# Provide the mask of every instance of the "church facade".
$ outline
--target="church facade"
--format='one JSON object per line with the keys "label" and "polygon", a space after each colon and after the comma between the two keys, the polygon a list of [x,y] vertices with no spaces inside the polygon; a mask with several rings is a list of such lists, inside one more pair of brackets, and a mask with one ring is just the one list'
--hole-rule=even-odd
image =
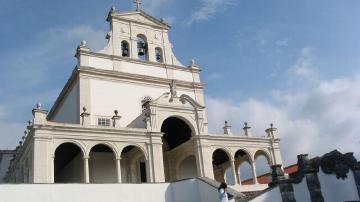
{"label": "church facade", "polygon": [[98,52],[91,51],[84,40],[76,50],[77,64],[65,86],[50,111],[46,111],[39,103],[33,110],[33,120],[29,122],[25,135],[16,150],[16,156],[12,161],[6,176],[6,181],[14,183],[145,183],[168,182],[197,177],[205,177],[225,182],[225,172],[230,169],[234,178],[233,186],[242,189],[239,167],[244,162],[249,162],[253,172],[254,186],[258,186],[255,159],[261,155],[265,156],[269,165],[282,164],[279,142],[275,129],[272,124],[263,136],[252,136],[250,125],[244,124],[244,134],[233,135],[230,124],[225,122],[223,134],[213,134],[208,131],[208,126],[204,96],[204,85],[200,79],[200,68],[193,59],[188,66],[181,64],[173,53],[169,35],[170,26],[163,20],[158,20],[138,8],[135,12],[119,12],[112,8],[107,17],[111,30],[107,33],[108,44],[104,49]]}

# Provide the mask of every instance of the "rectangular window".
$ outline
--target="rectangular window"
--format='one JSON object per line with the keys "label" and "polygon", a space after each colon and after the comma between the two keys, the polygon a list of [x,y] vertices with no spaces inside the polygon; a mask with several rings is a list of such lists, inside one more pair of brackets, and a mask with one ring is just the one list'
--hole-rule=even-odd
{"label": "rectangular window", "polygon": [[100,126],[109,127],[110,125],[110,119],[108,118],[98,118],[98,126]]}

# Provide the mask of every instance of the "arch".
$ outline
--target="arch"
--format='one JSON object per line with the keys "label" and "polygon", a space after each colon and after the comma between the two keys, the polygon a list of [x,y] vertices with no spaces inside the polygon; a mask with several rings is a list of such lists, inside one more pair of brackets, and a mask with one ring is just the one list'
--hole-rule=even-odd
{"label": "arch", "polygon": [[166,116],[161,119],[160,119],[159,123],[161,123],[159,128],[161,128],[161,127],[164,123],[164,121],[170,118],[175,118],[179,119],[183,121],[190,127],[191,131],[191,136],[194,136],[195,135],[197,130],[196,129],[196,123],[192,122],[190,118],[191,117],[187,118],[184,116],[180,115],[176,114],[178,115],[172,115]]}
{"label": "arch", "polygon": [[[169,116],[161,122],[161,132],[163,132],[162,140],[163,144],[162,151],[163,149],[163,156],[165,180],[167,182],[176,181],[179,175],[178,172],[180,171],[177,169],[180,164],[178,161],[174,161],[174,159],[182,158],[186,152],[194,154],[194,141],[192,141],[192,136],[195,135],[194,130],[187,119],[177,115]],[[193,161],[191,166],[197,168],[198,164],[196,159]]]}
{"label": "arch", "polygon": [[84,167],[82,159],[83,159],[84,155],[80,146],[74,143],[70,142],[66,142],[59,144],[56,148],[54,152],[54,182],[57,183],[61,182],[62,183],[71,183],[82,182],[84,177],[83,168]]}
{"label": "arch", "polygon": [[[271,167],[272,163],[270,155],[265,149],[258,149],[254,154],[254,161],[256,174],[257,176],[261,175],[265,173],[271,172],[270,165]],[[259,181],[259,183],[266,183],[268,182]]]}
{"label": "arch", "polygon": [[111,144],[102,143],[100,143],[95,145],[90,149],[89,156],[89,178],[91,183],[116,183],[117,181],[117,174],[115,158],[116,160],[116,154],[111,146],[108,146]]}
{"label": "arch", "polygon": [[142,148],[138,146],[130,145],[126,145],[128,146],[123,147],[121,151],[121,174],[122,182],[133,183],[137,183],[148,182],[150,178],[149,177],[149,163],[147,159],[146,154]]}
{"label": "arch", "polygon": [[115,156],[115,158],[118,158],[120,156],[118,151],[116,145],[113,144],[108,142],[97,142],[99,143],[95,143],[90,146],[89,145],[89,150],[87,151],[86,156],[89,156],[90,153],[93,148],[99,145],[103,145],[109,147],[111,149]]}
{"label": "arch", "polygon": [[183,144],[191,139],[191,138],[194,134],[193,130],[189,124],[181,118],[178,118],[178,116],[170,116],[162,122],[161,128],[161,132],[163,132],[164,133],[163,138],[169,146],[169,150],[171,150]]}
{"label": "arch", "polygon": [[130,50],[129,46],[130,47],[128,42],[125,40],[124,39],[121,43],[121,55],[124,57],[130,57]]}
{"label": "arch", "polygon": [[[229,167],[232,167],[232,156],[230,150],[226,148],[218,148],[214,150],[212,154],[212,160],[214,176],[214,179],[219,182],[225,182],[225,176],[226,172]],[[231,173],[233,179],[237,178]]]}
{"label": "arch", "polygon": [[156,47],[155,50],[155,60],[160,63],[164,62],[164,61],[163,54],[164,56],[162,48],[158,47]]}
{"label": "arch", "polygon": [[55,153],[59,146],[61,146],[63,144],[69,143],[74,144],[80,148],[83,156],[87,156],[86,147],[84,144],[78,141],[74,140],[63,140],[65,141],[61,141],[55,144],[53,148],[52,155],[54,157],[55,157]]}
{"label": "arch", "polygon": [[244,180],[246,180],[245,183],[248,184],[253,184],[253,180],[249,181],[248,179],[252,179],[253,174],[252,168],[252,164],[253,160],[251,152],[245,148],[241,148],[237,150],[236,151],[234,155],[235,163],[236,176],[237,174],[238,179],[240,182]]}
{"label": "arch", "polygon": [[259,157],[261,155],[265,156],[265,157],[267,160],[269,165],[272,165],[273,164],[271,156],[269,152],[267,151],[265,150],[267,149],[259,149],[254,153],[253,158],[254,162],[258,156]]}
{"label": "arch", "polygon": [[137,37],[137,47],[138,59],[145,61],[149,60],[148,48],[148,44],[146,36],[143,34],[138,34]]}
{"label": "arch", "polygon": [[144,147],[141,145],[137,143],[129,143],[123,146],[119,149],[119,156],[120,158],[123,151],[126,147],[132,146],[138,148],[140,150],[141,150],[145,157],[145,160],[148,160],[148,154]]}

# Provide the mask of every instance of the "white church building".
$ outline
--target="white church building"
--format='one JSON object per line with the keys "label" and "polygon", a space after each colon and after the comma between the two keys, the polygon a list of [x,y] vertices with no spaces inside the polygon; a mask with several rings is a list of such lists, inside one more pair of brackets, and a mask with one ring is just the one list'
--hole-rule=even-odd
{"label": "white church building", "polygon": [[[51,109],[47,112],[39,103],[33,110],[33,120],[29,122],[25,135],[19,145],[5,177],[6,181],[12,183],[148,183],[171,182],[198,177],[205,177],[221,182],[226,181],[225,173],[230,169],[234,180],[232,187],[240,191],[262,190],[269,186],[257,184],[256,161],[257,156],[265,156],[269,165],[282,164],[279,142],[275,129],[272,124],[262,136],[251,134],[251,127],[245,123],[243,134],[233,134],[229,123],[225,122],[223,134],[214,134],[209,132],[204,95],[205,86],[200,79],[201,68],[193,60],[186,66],[179,62],[173,52],[173,46],[169,39],[170,26],[163,20],[159,20],[146,13],[138,7],[134,12],[119,12],[112,8],[108,15],[110,30],[107,35],[108,43],[102,51],[94,52],[89,49],[86,42],[82,41],[76,52],[77,64]],[[254,181],[253,185],[241,185],[240,166],[244,162],[250,162]]]}

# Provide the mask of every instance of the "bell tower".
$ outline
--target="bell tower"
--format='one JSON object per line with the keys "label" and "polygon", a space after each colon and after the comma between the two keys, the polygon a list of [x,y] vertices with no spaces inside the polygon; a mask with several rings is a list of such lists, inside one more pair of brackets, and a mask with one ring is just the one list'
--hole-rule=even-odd
{"label": "bell tower", "polygon": [[84,40],[79,46],[76,55],[78,63],[70,79],[49,114],[50,120],[68,123],[81,123],[79,115],[83,113],[82,109],[86,107],[86,113],[89,114],[87,122],[93,125],[108,125],[116,110],[121,118],[118,124],[122,127],[140,127],[137,118],[142,112],[142,104],[145,99],[156,99],[165,93],[170,91],[169,83],[176,84],[179,96],[185,94],[204,107],[203,85],[200,80],[200,68],[192,59],[187,67],[179,62],[173,51],[173,46],[169,39],[170,26],[162,19],[158,20],[140,9],[140,1],[136,0],[136,10],[129,12],[119,12],[113,6],[108,14],[107,19],[110,29],[106,37],[108,41],[105,48],[97,52],[92,52]]}

